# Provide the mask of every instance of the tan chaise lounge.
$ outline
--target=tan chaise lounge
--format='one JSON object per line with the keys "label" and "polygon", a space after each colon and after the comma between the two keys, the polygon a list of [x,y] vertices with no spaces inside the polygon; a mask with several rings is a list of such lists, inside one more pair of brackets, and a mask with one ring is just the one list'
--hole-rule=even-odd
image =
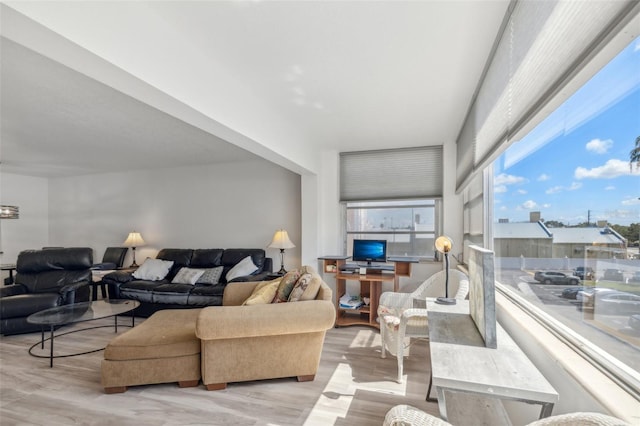
{"label": "tan chaise lounge", "polygon": [[101,367],[102,375],[102,384],[106,393],[126,392],[128,386],[177,382],[182,387],[198,386],[200,378],[200,341],[195,335],[195,324],[201,309],[176,309],[159,311],[134,328],[114,338],[106,347]]}
{"label": "tan chaise lounge", "polygon": [[250,295],[257,283],[230,283],[224,291],[223,306],[203,308],[196,325],[196,336],[202,340],[201,359],[202,380],[208,390],[224,389],[227,383],[289,377],[297,377],[298,381],[313,381],[318,368],[326,331],[334,326],[335,310],[332,300],[332,290],[322,281],[315,300],[247,306],[240,306]]}

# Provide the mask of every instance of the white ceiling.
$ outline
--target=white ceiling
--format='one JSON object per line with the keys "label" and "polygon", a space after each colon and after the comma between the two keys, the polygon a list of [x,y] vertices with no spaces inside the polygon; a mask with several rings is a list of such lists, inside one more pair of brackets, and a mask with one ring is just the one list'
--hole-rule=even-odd
{"label": "white ceiling", "polygon": [[455,141],[509,3],[505,1],[269,1],[137,2],[7,2],[12,8],[78,45],[74,48],[86,50],[193,110],[243,137],[235,138],[228,133],[191,125],[106,84],[58,62],[59,54],[40,50],[39,54],[20,45],[25,38],[3,30],[1,50],[1,148],[3,171],[40,176],[58,176],[233,161],[254,157],[249,151],[287,166],[287,161],[307,166],[309,158],[324,150],[343,151],[440,144]]}

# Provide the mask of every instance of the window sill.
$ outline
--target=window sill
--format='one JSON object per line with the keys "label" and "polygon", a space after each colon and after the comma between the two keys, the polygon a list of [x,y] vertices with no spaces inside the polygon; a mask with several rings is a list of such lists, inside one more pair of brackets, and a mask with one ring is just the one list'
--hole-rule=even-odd
{"label": "window sill", "polygon": [[[594,407],[577,397],[575,393],[567,395],[567,386],[573,386],[562,379],[563,374],[556,374],[559,369],[576,381],[573,385],[580,386],[584,392],[590,396],[609,414],[633,424],[640,424],[640,402],[625,385],[615,380],[607,370],[624,371],[632,382],[638,380],[636,372],[587,342],[578,343],[582,338],[569,330],[563,325],[504,286],[496,284],[496,303],[500,323],[543,373],[560,394],[560,402],[554,415],[572,411],[595,411]],[[606,358],[606,363],[600,363],[594,358],[573,348],[577,343],[584,352],[598,352],[598,358]],[[527,305],[528,312],[521,306],[522,302]],[[544,353],[541,360],[540,350]]]}

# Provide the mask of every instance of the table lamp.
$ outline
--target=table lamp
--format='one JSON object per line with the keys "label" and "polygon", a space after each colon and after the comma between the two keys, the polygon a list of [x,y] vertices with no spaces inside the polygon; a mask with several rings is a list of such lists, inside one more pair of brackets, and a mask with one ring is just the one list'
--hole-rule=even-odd
{"label": "table lamp", "polygon": [[286,230],[282,229],[276,231],[271,242],[268,247],[280,249],[281,261],[281,269],[276,273],[283,276],[287,272],[284,267],[284,250],[287,249],[294,248],[295,246],[291,241]]}
{"label": "table lamp", "polygon": [[133,262],[129,267],[138,267],[135,257],[135,253],[136,247],[144,246],[146,244],[142,237],[140,233],[134,231],[129,234],[123,245],[127,247],[131,247],[133,255]]}
{"label": "table lamp", "polygon": [[445,236],[441,236],[436,239],[435,243],[435,247],[437,251],[444,254],[445,262],[445,297],[439,297],[436,299],[436,303],[450,305],[456,304],[456,299],[449,297],[448,287],[449,275],[449,263],[448,254],[452,247],[452,241],[449,237]]}

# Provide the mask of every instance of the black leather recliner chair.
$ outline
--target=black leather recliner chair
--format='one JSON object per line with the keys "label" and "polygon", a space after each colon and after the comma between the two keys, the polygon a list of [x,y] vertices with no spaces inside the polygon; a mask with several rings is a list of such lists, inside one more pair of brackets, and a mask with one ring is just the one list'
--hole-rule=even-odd
{"label": "black leather recliner chair", "polygon": [[88,301],[90,296],[91,267],[93,262],[93,252],[91,248],[61,248],[55,249],[22,251],[18,256],[16,267],[15,284],[0,287],[0,333],[4,335],[16,334],[40,331],[40,326],[27,323],[26,318],[30,315],[45,309],[67,304]]}
{"label": "black leather recliner chair", "polygon": [[92,269],[97,270],[113,270],[121,268],[123,264],[127,252],[129,247],[107,247],[103,256],[102,261],[103,262],[92,265]]}

